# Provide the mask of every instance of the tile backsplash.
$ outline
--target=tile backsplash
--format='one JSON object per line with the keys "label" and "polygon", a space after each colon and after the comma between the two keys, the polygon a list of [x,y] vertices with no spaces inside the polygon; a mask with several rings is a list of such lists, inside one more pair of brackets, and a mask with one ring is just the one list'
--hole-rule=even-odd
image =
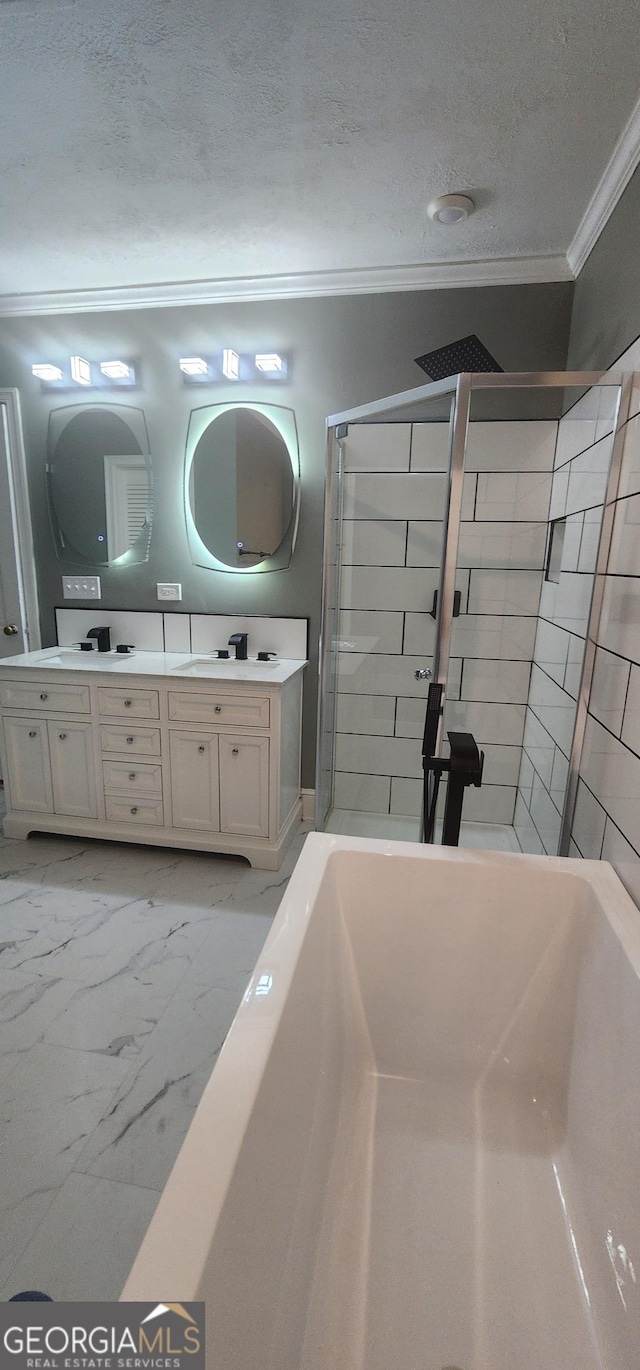
{"label": "tile backsplash", "polygon": [[249,657],[255,657],[259,651],[273,651],[282,659],[306,660],[308,653],[308,623],[306,619],[273,618],[265,616],[192,615],[184,613],[103,610],[98,604],[89,609],[56,608],[57,639],[60,646],[70,646],[85,638],[90,627],[110,626],[112,646],[126,642],[139,650],[154,651],[208,653],[227,646],[230,635],[237,631],[247,632]]}

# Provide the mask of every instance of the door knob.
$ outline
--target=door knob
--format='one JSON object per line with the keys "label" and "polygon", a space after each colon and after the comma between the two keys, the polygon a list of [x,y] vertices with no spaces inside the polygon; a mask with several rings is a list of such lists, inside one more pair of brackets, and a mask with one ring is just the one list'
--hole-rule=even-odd
{"label": "door knob", "polygon": [[414,670],[414,675],[416,680],[422,680],[431,679],[432,675],[432,670],[429,668],[422,668]]}
{"label": "door knob", "polygon": [[19,631],[17,626],[14,624],[6,624],[3,630],[5,635],[9,636],[16,635]]}

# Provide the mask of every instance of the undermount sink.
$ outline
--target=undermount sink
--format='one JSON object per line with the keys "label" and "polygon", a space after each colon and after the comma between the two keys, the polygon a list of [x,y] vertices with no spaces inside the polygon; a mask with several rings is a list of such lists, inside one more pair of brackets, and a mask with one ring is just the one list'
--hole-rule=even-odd
{"label": "undermount sink", "polygon": [[237,660],[233,658],[224,658],[211,657],[193,659],[182,666],[173,668],[183,674],[187,673],[197,675],[209,675],[218,671],[219,669],[223,671],[233,669],[236,674],[241,674],[246,668],[274,669],[280,665],[280,661],[260,661],[255,659]]}
{"label": "undermount sink", "polygon": [[107,669],[116,667],[129,660],[130,656],[122,654],[115,655],[94,651],[87,653],[72,649],[62,649],[54,655],[47,655],[40,664],[47,667],[84,668]]}

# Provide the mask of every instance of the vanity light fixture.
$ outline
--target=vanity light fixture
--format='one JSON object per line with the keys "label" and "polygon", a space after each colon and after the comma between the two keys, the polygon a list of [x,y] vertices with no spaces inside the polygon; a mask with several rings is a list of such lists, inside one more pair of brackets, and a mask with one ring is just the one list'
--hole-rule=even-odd
{"label": "vanity light fixture", "polygon": [[283,359],[279,354],[273,353],[257,354],[255,357],[255,365],[258,370],[266,374],[282,373],[284,369],[284,364]]}
{"label": "vanity light fixture", "polygon": [[59,381],[63,379],[63,372],[61,368],[55,365],[48,363],[40,363],[32,365],[31,369],[33,376],[44,381]]}
{"label": "vanity light fixture", "polygon": [[114,380],[129,379],[133,379],[133,369],[131,365],[119,360],[100,362],[100,370],[103,375]]}
{"label": "vanity light fixture", "polygon": [[239,376],[240,356],[232,349],[226,347],[223,351],[222,371],[225,377],[230,380],[237,380]]}
{"label": "vanity light fixture", "polygon": [[195,357],[189,358],[181,358],[179,364],[181,371],[188,376],[203,376],[208,374],[209,368],[207,363],[204,359]]}
{"label": "vanity light fixture", "polygon": [[91,385],[91,366],[89,362],[78,355],[70,357],[71,378],[74,382],[84,385]]}

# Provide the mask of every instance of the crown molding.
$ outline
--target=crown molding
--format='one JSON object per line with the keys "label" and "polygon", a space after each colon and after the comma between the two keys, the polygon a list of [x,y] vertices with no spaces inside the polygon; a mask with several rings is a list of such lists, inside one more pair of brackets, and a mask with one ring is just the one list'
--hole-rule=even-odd
{"label": "crown molding", "polygon": [[76,290],[0,295],[0,317],[78,313],[206,304],[217,304],[438,289],[555,282],[573,280],[572,272],[563,254],[535,257],[518,257],[280,275]]}
{"label": "crown molding", "polygon": [[577,277],[601,234],[640,161],[640,102],[639,98],[616,144],[612,154],[567,252],[567,260],[573,273]]}

